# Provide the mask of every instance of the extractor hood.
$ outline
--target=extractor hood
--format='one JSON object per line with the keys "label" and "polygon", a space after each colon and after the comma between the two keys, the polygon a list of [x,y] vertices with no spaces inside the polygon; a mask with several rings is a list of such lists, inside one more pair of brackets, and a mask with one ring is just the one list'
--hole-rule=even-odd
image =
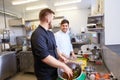
{"label": "extractor hood", "polygon": [[9,26],[16,27],[20,26],[24,26],[25,24],[25,20],[22,18],[19,18],[15,19],[9,19],[8,22]]}

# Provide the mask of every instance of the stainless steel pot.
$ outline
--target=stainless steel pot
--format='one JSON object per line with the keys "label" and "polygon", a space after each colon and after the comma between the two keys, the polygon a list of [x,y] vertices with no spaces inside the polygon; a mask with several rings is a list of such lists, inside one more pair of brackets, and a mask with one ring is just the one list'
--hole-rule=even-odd
{"label": "stainless steel pot", "polygon": [[65,73],[63,69],[58,68],[58,74],[59,78],[61,78],[63,80],[76,80],[81,74],[82,70],[80,65],[74,62],[67,62],[69,63],[65,63],[73,70],[73,77],[69,79],[68,78],[68,77]]}

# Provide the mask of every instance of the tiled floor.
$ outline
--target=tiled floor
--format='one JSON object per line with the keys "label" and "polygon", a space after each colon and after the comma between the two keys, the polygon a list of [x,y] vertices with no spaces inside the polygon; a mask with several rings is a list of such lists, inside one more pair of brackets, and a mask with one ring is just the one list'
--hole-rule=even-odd
{"label": "tiled floor", "polygon": [[15,75],[9,79],[6,80],[36,80],[36,76],[35,78],[34,74],[26,73],[19,73]]}

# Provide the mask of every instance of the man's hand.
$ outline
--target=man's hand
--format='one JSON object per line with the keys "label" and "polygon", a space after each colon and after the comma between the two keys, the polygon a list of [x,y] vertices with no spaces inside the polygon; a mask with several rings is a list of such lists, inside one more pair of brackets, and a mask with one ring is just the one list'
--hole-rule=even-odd
{"label": "man's hand", "polygon": [[65,57],[62,55],[59,56],[60,61],[61,61],[65,63],[67,63],[69,60]]}
{"label": "man's hand", "polygon": [[63,68],[64,72],[67,74],[68,78],[69,78],[73,77],[73,73],[71,68],[70,68],[65,64]]}
{"label": "man's hand", "polygon": [[73,51],[71,54],[71,58],[74,59],[78,58],[77,57]]}

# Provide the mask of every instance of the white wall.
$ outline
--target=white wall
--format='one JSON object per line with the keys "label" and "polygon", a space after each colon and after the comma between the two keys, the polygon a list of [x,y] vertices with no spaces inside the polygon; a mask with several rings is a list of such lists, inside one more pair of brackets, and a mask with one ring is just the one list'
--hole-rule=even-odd
{"label": "white wall", "polygon": [[[63,16],[67,19],[69,20],[71,29],[73,33],[80,33],[81,31],[81,27],[86,27],[87,23],[87,18],[89,13],[90,15],[90,10],[86,9],[82,9],[80,10],[75,10],[67,11],[57,12],[56,11],[55,16]],[[25,19],[27,20],[34,19],[38,19],[38,17],[39,11],[35,12],[30,12],[25,14]],[[59,23],[61,20],[60,18],[60,20]]]}
{"label": "white wall", "polygon": [[68,11],[64,11],[56,13],[57,16],[65,16],[65,18],[69,20],[70,24],[70,25],[72,32],[76,34],[76,33],[80,33],[81,31],[81,27],[86,27],[87,25],[87,19],[88,15],[90,12],[91,11],[86,9],[82,9],[80,10],[76,10]]}
{"label": "white wall", "polygon": [[120,44],[120,3],[119,5],[120,1],[120,0],[105,0],[105,44],[107,45]]}

